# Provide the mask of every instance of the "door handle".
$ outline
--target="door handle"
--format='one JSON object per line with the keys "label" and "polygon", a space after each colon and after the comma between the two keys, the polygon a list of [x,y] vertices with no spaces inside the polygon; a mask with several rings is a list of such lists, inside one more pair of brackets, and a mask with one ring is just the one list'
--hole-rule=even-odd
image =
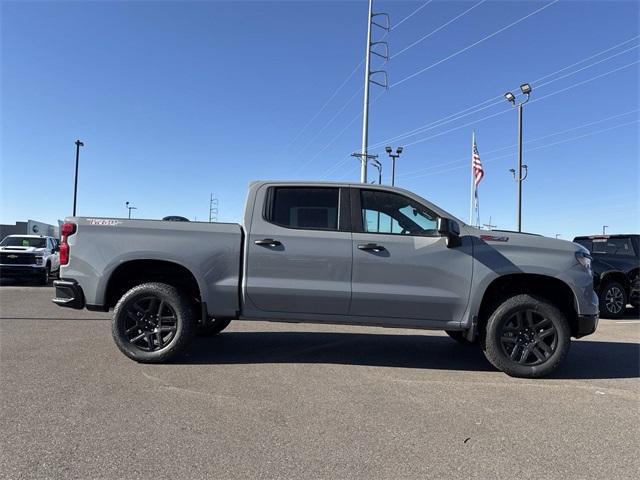
{"label": "door handle", "polygon": [[282,245],[280,241],[269,238],[266,239],[253,241],[255,245],[265,246],[274,247]]}
{"label": "door handle", "polygon": [[381,245],[373,243],[368,243],[366,244],[359,244],[357,245],[358,249],[365,251],[372,251],[378,253],[385,250],[385,247]]}

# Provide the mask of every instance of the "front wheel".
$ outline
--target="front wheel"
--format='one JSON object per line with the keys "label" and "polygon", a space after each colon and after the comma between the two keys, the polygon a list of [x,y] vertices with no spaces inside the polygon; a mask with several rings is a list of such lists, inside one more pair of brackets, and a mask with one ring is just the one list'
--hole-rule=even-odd
{"label": "front wheel", "polygon": [[624,315],[627,302],[627,295],[623,285],[615,281],[607,281],[600,290],[599,298],[600,312],[601,317],[606,318],[620,318]]}
{"label": "front wheel", "polygon": [[188,344],[193,334],[195,321],[189,299],[174,287],[163,283],[147,283],[132,288],[119,300],[114,310],[112,322],[112,335],[117,346],[129,358],[142,363],[163,363],[175,358]]}
{"label": "front wheel", "polygon": [[558,367],[568,353],[570,342],[570,329],[567,321],[561,311],[545,299],[523,294],[512,297],[504,301],[493,313],[487,323],[484,345],[484,352],[487,359],[497,368],[510,376],[530,378],[542,377],[550,374]]}

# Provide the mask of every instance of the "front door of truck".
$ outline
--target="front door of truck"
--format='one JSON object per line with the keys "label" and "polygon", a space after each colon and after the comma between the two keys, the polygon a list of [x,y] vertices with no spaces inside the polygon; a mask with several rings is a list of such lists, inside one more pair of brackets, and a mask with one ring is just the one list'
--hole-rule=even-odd
{"label": "front door of truck", "polygon": [[424,206],[410,198],[395,192],[362,188],[353,188],[351,198],[353,206],[353,269],[351,314],[357,316],[367,316],[425,320],[444,323],[461,321],[468,302],[472,275],[472,255],[470,238],[461,238],[461,244],[452,248],[447,248],[447,240],[437,233],[437,215]]}
{"label": "front door of truck", "polygon": [[310,314],[347,314],[351,295],[352,235],[349,229],[349,189],[331,186],[273,186],[265,185],[257,193],[247,241],[247,253],[245,278],[247,307],[255,306],[259,311]]}

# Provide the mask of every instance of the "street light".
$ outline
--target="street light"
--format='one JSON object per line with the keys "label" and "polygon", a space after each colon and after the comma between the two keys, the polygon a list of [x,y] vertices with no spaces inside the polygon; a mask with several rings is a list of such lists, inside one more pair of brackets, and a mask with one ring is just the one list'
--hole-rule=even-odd
{"label": "street light", "polygon": [[79,150],[81,146],[85,146],[83,142],[79,140],[75,141],[76,148],[76,152],[75,175],[74,189],[73,212],[74,218],[76,215],[77,191],[78,178],[79,158]]}
{"label": "street light", "polygon": [[606,233],[606,228],[608,228],[608,225],[603,225],[602,231],[602,235],[605,235]]}
{"label": "street light", "polygon": [[128,218],[131,219],[131,211],[135,209],[137,209],[137,207],[131,206],[129,201],[126,201],[125,205],[128,210]]}
{"label": "street light", "polygon": [[391,147],[387,146],[385,149],[386,152],[392,160],[392,166],[391,185],[394,186],[395,184],[395,164],[396,160],[400,155],[403,151],[403,147],[397,147],[396,151],[396,155],[391,152],[393,151]]}
{"label": "street light", "polygon": [[529,83],[525,83],[520,86],[521,93],[526,96],[526,100],[516,103],[516,96],[511,92],[504,93],[505,99],[518,109],[518,165],[517,172],[511,168],[511,170],[518,185],[518,212],[517,216],[518,232],[522,232],[522,222],[521,218],[522,214],[522,183],[526,176],[523,177],[522,172],[523,168],[528,172],[527,167],[522,164],[522,146],[523,142],[522,135],[522,127],[523,105],[529,101],[532,88]]}

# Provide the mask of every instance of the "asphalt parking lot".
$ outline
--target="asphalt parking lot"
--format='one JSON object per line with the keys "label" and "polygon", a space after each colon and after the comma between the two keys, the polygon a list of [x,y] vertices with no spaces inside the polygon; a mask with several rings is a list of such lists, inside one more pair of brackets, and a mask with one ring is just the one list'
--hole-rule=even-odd
{"label": "asphalt parking lot", "polygon": [[640,322],[630,313],[624,320],[602,320],[595,335],[573,342],[568,359],[554,377],[541,380],[513,379],[493,369],[476,348],[460,346],[441,333],[391,329],[246,322],[234,322],[220,337],[196,340],[189,354],[170,365],[138,365],[122,355],[111,341],[109,315],[63,309],[51,304],[52,287],[0,286],[0,354],[1,428],[0,477],[4,479],[39,478],[115,479],[160,478],[185,479],[324,478],[328,479],[523,478],[636,478],[640,471]]}

